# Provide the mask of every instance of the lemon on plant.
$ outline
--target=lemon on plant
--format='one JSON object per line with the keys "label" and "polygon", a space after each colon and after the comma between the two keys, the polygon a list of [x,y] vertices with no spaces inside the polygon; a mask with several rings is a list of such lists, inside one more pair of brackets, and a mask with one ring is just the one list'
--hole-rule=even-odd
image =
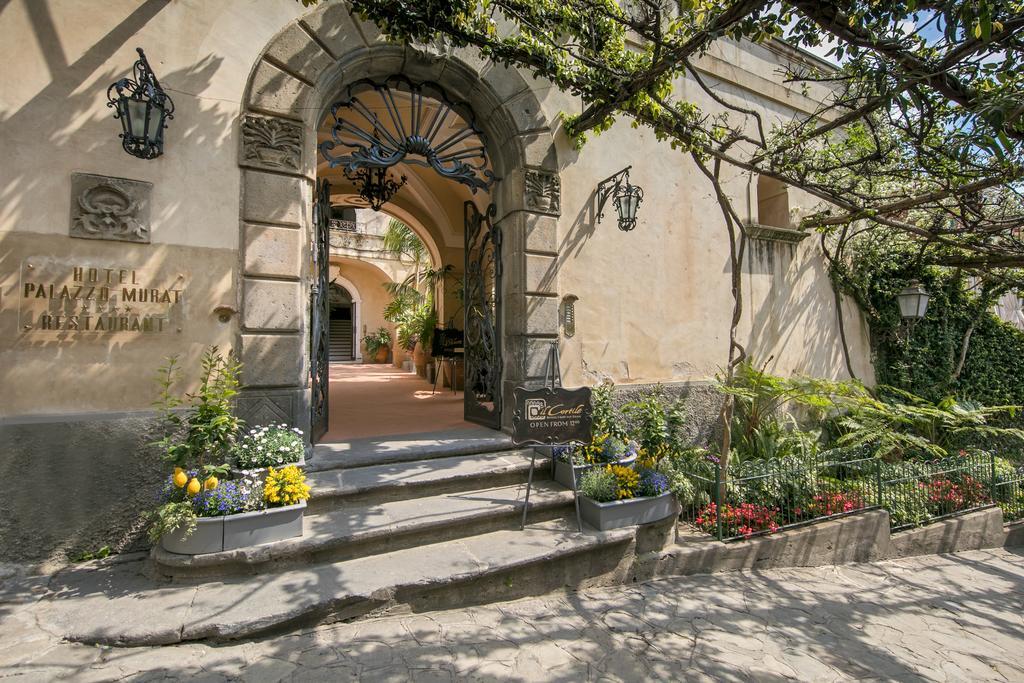
{"label": "lemon on plant", "polygon": [[192,496],[196,495],[200,492],[202,487],[198,479],[193,477],[188,483],[187,488],[187,493]]}
{"label": "lemon on plant", "polygon": [[206,490],[210,490],[214,489],[218,486],[219,482],[217,477],[211,475],[204,481],[203,485]]}
{"label": "lemon on plant", "polygon": [[188,475],[184,471],[179,468],[175,468],[175,472],[173,476],[173,483],[177,488],[181,488],[185,486],[188,482]]}

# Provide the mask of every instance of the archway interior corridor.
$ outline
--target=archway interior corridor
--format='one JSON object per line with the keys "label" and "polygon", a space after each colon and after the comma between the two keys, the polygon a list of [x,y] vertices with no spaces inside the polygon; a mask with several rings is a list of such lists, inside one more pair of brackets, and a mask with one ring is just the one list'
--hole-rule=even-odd
{"label": "archway interior corridor", "polygon": [[463,394],[439,385],[432,394],[432,385],[416,374],[405,371],[390,364],[331,363],[329,408],[330,414],[328,431],[321,442],[341,442],[372,437],[418,434],[477,428],[463,419]]}
{"label": "archway interior corridor", "polygon": [[[317,440],[323,444],[401,435],[428,435],[480,429],[464,419],[462,342],[466,201],[485,206],[489,201],[490,164],[480,132],[471,125],[472,111],[449,103],[442,94],[424,93],[400,78],[384,85],[361,82],[346,90],[342,98],[322,120],[317,136],[321,146],[316,174],[330,183],[330,250],[327,276],[335,298],[331,314],[327,431]],[[368,178],[352,171],[367,159],[390,156],[400,160],[383,168],[385,177],[397,183],[397,189],[377,211],[371,211],[364,192]],[[412,334],[412,343],[427,336],[426,344],[409,345],[410,330],[430,330],[438,340],[441,329],[452,331],[458,340],[456,360],[435,363],[436,384],[426,379],[423,358],[440,347],[430,342],[430,333]],[[371,352],[366,340],[380,333],[389,336],[387,360]],[[402,141],[427,122],[434,140],[423,139],[407,149]],[[351,349],[336,343],[335,334],[344,326],[352,331]],[[448,162],[425,147],[428,142],[442,146],[453,159]],[[424,309],[433,311],[434,323],[422,323]],[[395,238],[395,224],[405,230],[404,237]],[[464,181],[470,176],[475,189]]]}

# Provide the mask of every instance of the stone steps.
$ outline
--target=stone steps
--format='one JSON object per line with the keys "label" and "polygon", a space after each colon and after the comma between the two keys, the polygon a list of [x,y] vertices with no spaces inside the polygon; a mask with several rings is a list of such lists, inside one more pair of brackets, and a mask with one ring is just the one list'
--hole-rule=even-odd
{"label": "stone steps", "polygon": [[[379,503],[345,505],[329,512],[304,518],[304,536],[276,543],[196,556],[182,555],[154,549],[152,556],[159,572],[174,577],[191,577],[283,571],[299,564],[317,564],[369,556],[417,546],[424,546],[504,529],[517,528],[521,520],[526,484],[515,485]],[[552,481],[537,481],[531,494],[529,520],[533,522],[550,520],[568,515],[574,511],[572,493]]]}
{"label": "stone steps", "polygon": [[[508,485],[525,482],[533,453],[528,449],[512,450],[440,457],[425,460],[397,462],[308,472],[307,481],[313,487],[307,514],[313,514],[356,503],[376,503]],[[550,458],[538,455],[536,463],[536,476],[540,479],[549,478]]]}
{"label": "stone steps", "polygon": [[446,432],[355,439],[342,443],[322,443],[314,446],[312,456],[307,464],[307,471],[320,471],[426,460],[461,455],[502,452],[515,449],[509,435],[482,427],[473,427]]}
{"label": "stone steps", "polygon": [[221,640],[251,637],[317,623],[356,619],[397,610],[425,611],[535,595],[561,588],[625,581],[631,576],[636,529],[631,527],[607,532],[577,532],[573,524],[559,520],[530,524],[525,531],[504,530],[350,560],[295,569],[291,571],[192,584],[155,582],[144,576],[138,563],[126,563],[100,568],[77,568],[56,575],[48,586],[48,596],[41,600],[38,618],[41,627],[78,642],[130,646],[165,644],[202,639]]}

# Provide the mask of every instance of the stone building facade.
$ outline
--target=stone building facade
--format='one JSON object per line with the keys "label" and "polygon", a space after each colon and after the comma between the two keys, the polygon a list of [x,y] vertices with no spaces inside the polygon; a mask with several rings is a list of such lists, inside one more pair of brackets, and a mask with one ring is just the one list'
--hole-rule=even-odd
{"label": "stone building facade", "polygon": [[[621,385],[675,384],[683,389],[705,386],[725,360],[731,308],[727,238],[711,188],[688,158],[657,142],[651,132],[621,122],[577,151],[560,127],[560,112],[579,112],[580,102],[529,75],[488,62],[471,50],[392,44],[350,15],[343,1],[325,2],[311,10],[292,0],[185,2],[137,0],[103,3],[15,0],[0,7],[0,146],[6,154],[0,170],[0,436],[3,480],[22,483],[0,501],[0,544],[13,560],[110,545],[129,548],[141,525],[138,510],[150,500],[157,463],[144,446],[151,434],[154,370],[173,353],[192,370],[209,344],[236,351],[244,364],[240,410],[249,421],[286,420],[308,429],[310,409],[310,305],[313,211],[318,178],[331,177],[340,205],[355,195],[318,152],[330,108],[354,82],[402,76],[412,83],[435,83],[477,127],[496,180],[489,193],[475,193],[419,166],[386,209],[422,235],[436,260],[464,272],[465,201],[494,206],[493,222],[501,228],[501,393],[542,376],[550,342],[557,342],[566,387],[610,379]],[[845,377],[835,302],[817,242],[791,230],[792,217],[816,204],[796,188],[770,187],[739,171],[727,179],[727,190],[746,205],[752,233],[743,279],[742,343],[776,372]],[[772,120],[815,109],[813,97],[780,81],[779,65],[815,59],[781,44],[727,44],[719,45],[698,63],[707,78]],[[145,161],[124,153],[107,99],[107,86],[129,73],[140,45],[175,105],[162,156]],[[645,193],[635,231],[616,230],[614,209],[598,222],[595,186],[626,165]],[[843,308],[852,365],[861,378],[872,378],[865,326],[851,303]],[[711,111],[716,106],[690,82],[678,86]],[[455,311],[454,293],[447,291],[444,304]],[[573,308],[572,330],[566,330],[567,305]]]}

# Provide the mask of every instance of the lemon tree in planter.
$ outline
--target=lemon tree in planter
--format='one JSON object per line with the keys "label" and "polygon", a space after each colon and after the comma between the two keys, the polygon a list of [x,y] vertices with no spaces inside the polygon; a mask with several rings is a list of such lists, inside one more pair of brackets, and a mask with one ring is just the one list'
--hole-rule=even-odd
{"label": "lemon tree in planter", "polygon": [[228,472],[227,455],[234,444],[241,421],[233,412],[233,401],[238,392],[240,365],[230,354],[224,355],[214,346],[207,349],[202,356],[199,385],[196,391],[180,397],[172,390],[183,374],[177,356],[171,356],[158,373],[159,396],[154,405],[162,418],[164,436],[153,444],[162,451],[163,459],[174,468],[169,478],[169,487],[163,503],[154,513],[150,537],[156,540],[166,533],[180,528],[188,535],[196,530],[198,516],[196,499],[202,492],[216,490]]}
{"label": "lemon tree in planter", "polygon": [[[182,374],[176,357],[171,357],[159,373],[160,396],[156,404],[162,414],[165,430],[163,438],[156,442],[173,471],[164,482],[161,505],[154,511],[150,533],[151,540],[171,552],[191,554],[210,553],[302,535],[302,517],[309,492],[304,473],[295,465],[273,468],[302,458],[305,446],[300,432],[278,425],[257,428],[238,438],[243,422],[233,413],[234,400],[238,392],[241,365],[230,354],[222,355],[216,346],[203,353],[198,389],[180,399],[172,389]],[[263,472],[235,471],[233,479],[228,479],[229,457],[238,463],[272,466]]]}

